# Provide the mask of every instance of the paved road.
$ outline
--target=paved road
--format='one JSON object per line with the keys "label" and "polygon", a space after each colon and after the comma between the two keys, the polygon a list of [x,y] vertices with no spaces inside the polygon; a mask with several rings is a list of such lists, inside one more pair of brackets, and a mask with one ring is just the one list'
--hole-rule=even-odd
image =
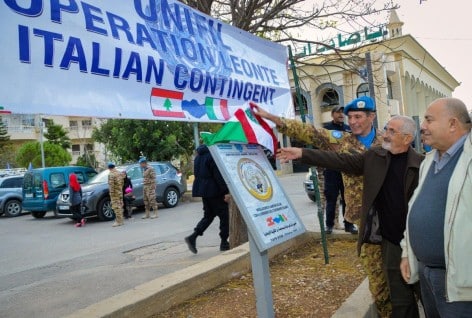
{"label": "paved road", "polygon": [[[219,254],[218,222],[214,222],[203,236],[197,242],[199,253],[195,256],[188,251],[183,238],[190,233],[201,216],[201,202],[182,202],[174,209],[160,209],[158,219],[142,221],[140,212],[122,227],[112,228],[110,222],[101,222],[90,219],[85,228],[74,228],[71,219],[54,219],[51,214],[43,219],[35,219],[28,214],[17,218],[0,218],[0,317],[61,317],[99,301],[171,272],[178,270]],[[301,184],[305,174],[295,174],[279,177],[280,181],[306,226],[310,230],[319,230],[316,215],[316,206],[306,197]]]}

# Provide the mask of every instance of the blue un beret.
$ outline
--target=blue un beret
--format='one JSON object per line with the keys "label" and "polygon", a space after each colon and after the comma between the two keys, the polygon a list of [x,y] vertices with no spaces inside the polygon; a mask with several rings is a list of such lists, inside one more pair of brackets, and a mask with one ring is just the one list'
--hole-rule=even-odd
{"label": "blue un beret", "polygon": [[344,114],[348,114],[349,111],[376,111],[375,103],[374,103],[373,99],[367,96],[362,96],[353,100],[344,107]]}

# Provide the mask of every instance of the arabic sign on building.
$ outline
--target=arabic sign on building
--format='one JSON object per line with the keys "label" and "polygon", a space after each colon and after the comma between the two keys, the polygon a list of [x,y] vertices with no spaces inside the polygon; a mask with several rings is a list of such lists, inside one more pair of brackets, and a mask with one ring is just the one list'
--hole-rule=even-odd
{"label": "arabic sign on building", "polygon": [[227,184],[256,243],[260,252],[290,239],[305,232],[304,226],[276,177],[270,164],[260,145],[227,144],[216,144],[209,148],[213,157]]}
{"label": "arabic sign on building", "polygon": [[274,113],[292,117],[291,96],[286,66],[287,56],[286,47],[262,39],[218,21],[174,0],[71,1],[17,0],[0,1],[0,26],[2,33],[0,40],[0,105],[7,111],[15,113],[37,113],[57,115],[84,115],[102,117],[196,121],[226,121],[244,102],[253,101]]}
{"label": "arabic sign on building", "polygon": [[313,44],[309,43],[303,47],[303,52],[296,54],[299,56],[308,56],[314,54],[318,54],[330,51],[334,49],[346,49],[351,47],[355,45],[360,45],[376,41],[380,39],[385,37],[388,33],[386,25],[381,25],[374,27],[366,27],[361,31],[354,32],[346,35],[340,34],[340,33],[335,37],[323,42],[323,44]]}

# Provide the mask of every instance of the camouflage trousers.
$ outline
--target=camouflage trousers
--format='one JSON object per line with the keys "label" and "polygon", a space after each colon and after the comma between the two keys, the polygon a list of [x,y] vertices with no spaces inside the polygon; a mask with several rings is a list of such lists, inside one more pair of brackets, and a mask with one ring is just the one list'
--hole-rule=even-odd
{"label": "camouflage trousers", "polygon": [[122,196],[119,195],[115,196],[111,195],[110,197],[111,201],[111,205],[113,210],[115,214],[115,219],[117,223],[123,223],[123,200]]}
{"label": "camouflage trousers", "polygon": [[369,288],[374,298],[375,303],[377,307],[378,313],[381,318],[389,318],[392,314],[392,305],[390,299],[390,293],[385,275],[383,270],[382,251],[381,245],[364,243],[361,248],[361,254],[360,256],[361,262],[368,277],[369,283]]}
{"label": "camouflage trousers", "polygon": [[157,204],[156,197],[155,188],[146,186],[144,186],[143,191],[143,198],[145,206],[145,211],[146,217],[149,217],[151,207],[154,212],[154,213],[157,217],[158,206]]}

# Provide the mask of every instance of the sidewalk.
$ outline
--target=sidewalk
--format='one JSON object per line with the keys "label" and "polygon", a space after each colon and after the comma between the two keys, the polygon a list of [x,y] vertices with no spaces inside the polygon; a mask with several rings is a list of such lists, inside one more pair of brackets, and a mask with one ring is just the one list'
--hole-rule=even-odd
{"label": "sidewalk", "polygon": [[[234,249],[178,271],[161,277],[104,300],[80,310],[68,316],[72,318],[85,317],[147,317],[166,310],[175,305],[190,299],[203,292],[223,284],[232,278],[240,276],[251,269],[249,249],[250,244],[246,243]],[[303,244],[309,240],[313,240],[320,237],[320,229],[316,211],[316,205],[308,199],[303,191],[302,184],[304,174],[293,174],[279,177],[284,179],[284,190],[291,199],[295,207],[307,228],[308,232],[292,240],[273,248],[269,252],[270,258]],[[365,280],[354,293],[335,314],[335,318],[366,317],[376,317],[367,315],[371,309],[372,302]],[[355,237],[341,230],[336,230],[330,237]],[[189,195],[184,199],[196,200]]]}

